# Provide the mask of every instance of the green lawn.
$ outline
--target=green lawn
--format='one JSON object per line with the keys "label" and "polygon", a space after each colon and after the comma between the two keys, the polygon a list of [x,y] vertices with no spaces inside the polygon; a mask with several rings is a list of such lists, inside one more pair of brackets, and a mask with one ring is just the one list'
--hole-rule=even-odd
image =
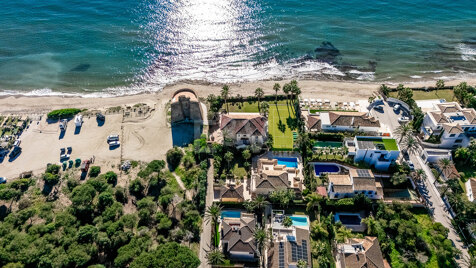
{"label": "green lawn", "polygon": [[[419,91],[413,91],[413,99],[416,100],[440,99],[444,99],[449,102],[454,100],[454,95],[453,90],[445,90],[431,91],[427,92],[417,90]],[[390,96],[396,98],[397,96],[397,92],[392,92],[391,91]]]}
{"label": "green lawn", "polygon": [[[296,118],[295,116],[294,109],[292,105],[280,104],[270,104],[268,120],[268,132],[272,135],[273,139],[273,147],[277,149],[286,149],[293,150],[293,135],[289,125],[288,124]],[[284,134],[279,128],[280,122],[285,125],[285,129]]]}
{"label": "green lawn", "polygon": [[[257,113],[259,112],[258,107],[258,102],[256,101],[251,103],[251,104],[247,101],[242,102],[244,103],[230,103],[228,104],[229,110],[229,112],[240,112],[253,113]],[[280,100],[282,101],[278,101],[278,105],[286,104],[286,100]],[[274,101],[270,101],[267,103],[271,106],[275,105]],[[226,105],[224,103],[222,109],[226,109]]]}

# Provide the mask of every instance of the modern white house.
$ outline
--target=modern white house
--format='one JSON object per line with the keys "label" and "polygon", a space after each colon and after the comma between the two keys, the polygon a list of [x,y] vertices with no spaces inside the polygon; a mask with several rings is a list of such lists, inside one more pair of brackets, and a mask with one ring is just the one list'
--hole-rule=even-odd
{"label": "modern white house", "polygon": [[438,147],[441,148],[449,148],[448,149],[460,147],[467,147],[470,141],[470,136],[476,136],[476,111],[472,108],[462,108],[457,102],[450,102],[446,103],[436,103],[433,105],[434,109],[425,115],[421,130],[425,140],[435,137],[439,142]]}
{"label": "modern white house", "polygon": [[422,158],[425,162],[432,163],[436,163],[440,161],[442,159],[447,159],[452,160],[452,157],[451,150],[445,149],[441,149],[425,148],[422,153],[421,159]]}
{"label": "modern white house", "polygon": [[249,145],[254,144],[258,145],[262,145],[266,142],[267,138],[267,133],[268,123],[266,117],[262,116],[258,113],[230,113],[221,115],[220,120],[220,128],[223,138],[226,143],[228,138],[233,142],[235,146]]}
{"label": "modern white house", "polygon": [[369,165],[374,167],[378,170],[385,171],[390,167],[390,165],[398,159],[400,152],[399,147],[395,139],[388,137],[366,136],[356,136],[353,142],[347,142],[345,143],[349,150],[349,156],[354,156],[354,162],[363,162]]}
{"label": "modern white house", "polygon": [[347,198],[352,197],[359,194],[363,194],[371,199],[383,199],[383,188],[380,182],[375,179],[374,175],[371,170],[367,169],[350,169],[348,174],[329,174],[328,176],[329,182],[327,190],[328,197],[331,199],[336,199]]}
{"label": "modern white house", "polygon": [[379,121],[373,117],[371,117],[365,112],[324,112],[316,113],[314,117],[318,116],[321,124],[321,130],[327,132],[347,132],[360,131],[368,133],[378,133],[381,126]]}

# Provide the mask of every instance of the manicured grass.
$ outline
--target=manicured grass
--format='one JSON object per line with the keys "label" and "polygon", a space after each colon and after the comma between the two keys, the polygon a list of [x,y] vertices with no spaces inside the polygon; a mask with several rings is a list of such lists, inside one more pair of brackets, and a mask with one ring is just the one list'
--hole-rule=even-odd
{"label": "manicured grass", "polygon": [[[273,147],[279,149],[286,149],[293,150],[293,135],[291,130],[288,124],[288,119],[295,120],[295,115],[294,108],[291,104],[289,105],[284,105],[277,103],[279,104],[270,104],[268,120],[268,132],[272,135],[273,139]],[[279,128],[279,122],[285,125],[285,129],[284,134]]]}
{"label": "manicured grass", "polygon": [[247,173],[246,171],[243,167],[239,167],[237,162],[234,167],[233,172],[234,175],[239,178],[244,177],[248,174]]}
{"label": "manicured grass", "polygon": [[[416,100],[440,99],[444,99],[449,102],[454,100],[454,94],[453,90],[439,90],[437,91],[431,91],[427,92],[423,91],[413,91],[413,99]],[[397,92],[392,92],[391,91],[390,96],[396,98],[397,96]]]}
{"label": "manicured grass", "polygon": [[[250,103],[247,101],[242,102],[244,103],[230,103],[228,104],[229,110],[229,112],[239,112],[254,113],[258,113],[259,111],[258,106],[258,102],[256,101]],[[281,105],[286,104],[286,100],[281,100],[276,104]],[[275,105],[274,101],[269,101],[268,103],[270,107],[274,105]],[[226,109],[226,105],[224,103],[222,109]]]}

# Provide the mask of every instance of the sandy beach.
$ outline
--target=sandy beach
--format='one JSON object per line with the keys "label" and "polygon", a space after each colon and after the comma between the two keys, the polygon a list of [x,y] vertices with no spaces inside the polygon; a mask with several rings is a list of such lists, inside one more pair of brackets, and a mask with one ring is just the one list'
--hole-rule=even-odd
{"label": "sandy beach", "polygon": [[[85,109],[98,109],[106,107],[125,105],[131,105],[143,102],[147,100],[151,101],[166,100],[170,99],[175,91],[182,88],[191,88],[195,90],[201,98],[205,98],[210,94],[219,95],[222,85],[195,83],[180,83],[174,85],[166,86],[162,91],[154,93],[112,97],[93,98],[50,96],[34,97],[17,95],[15,96],[5,96],[0,99],[0,114],[19,114],[46,113],[54,109],[70,107]],[[299,80],[299,85],[302,91],[302,98],[325,98],[331,101],[346,101],[362,99],[367,99],[373,92],[377,91],[381,83],[368,82]],[[263,88],[265,94],[274,94],[272,88],[275,83],[279,83],[282,85],[288,81],[285,80],[281,81],[259,81],[240,84],[230,84],[230,95],[237,95],[248,96],[254,94],[254,90],[258,87]],[[407,83],[405,85],[413,87],[421,87],[434,86],[434,81],[423,82]],[[452,86],[464,81],[458,80],[452,81],[445,81],[445,85]],[[476,80],[464,80],[471,85],[476,85]],[[390,86],[396,86],[396,84],[387,84]]]}

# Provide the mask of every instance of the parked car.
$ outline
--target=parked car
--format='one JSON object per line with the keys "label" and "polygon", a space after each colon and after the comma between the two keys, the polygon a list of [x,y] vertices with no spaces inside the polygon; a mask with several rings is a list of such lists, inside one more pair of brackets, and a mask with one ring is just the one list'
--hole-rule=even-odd
{"label": "parked car", "polygon": [[406,116],[403,116],[398,118],[398,122],[400,122],[401,123],[410,121],[410,118]]}
{"label": "parked car", "polygon": [[414,163],[413,165],[412,161],[408,160],[407,163],[410,168],[411,171],[414,171],[415,170]]}
{"label": "parked car", "polygon": [[66,152],[65,148],[60,148],[60,155],[62,155],[66,153]]}
{"label": "parked car", "polygon": [[383,106],[379,105],[378,106],[374,106],[374,110],[380,111],[383,112],[384,110]]}
{"label": "parked car", "polygon": [[12,158],[13,158],[20,154],[22,150],[21,147],[14,147],[14,148],[10,153],[9,157]]}
{"label": "parked car", "polygon": [[105,121],[105,116],[101,113],[97,113],[96,115],[96,119],[99,121]]}
{"label": "parked car", "polygon": [[72,150],[72,147],[67,147],[67,153],[70,154],[71,154]]}
{"label": "parked car", "polygon": [[71,157],[70,156],[69,154],[61,154],[60,156],[60,160],[63,161],[67,160]]}
{"label": "parked car", "polygon": [[110,147],[116,146],[120,145],[120,142],[116,140],[117,141],[110,141],[109,144]]}
{"label": "parked car", "polygon": [[5,184],[7,181],[6,177],[0,177],[0,184]]}
{"label": "parked car", "polygon": [[18,147],[20,146],[21,142],[20,138],[19,140],[18,138],[17,141],[16,139],[13,145],[13,146]]}
{"label": "parked car", "polygon": [[112,141],[119,141],[119,135],[109,135],[107,138],[107,142],[110,143]]}
{"label": "parked car", "polygon": [[89,167],[90,163],[90,161],[88,160],[84,160],[81,165],[81,167],[80,167],[82,172],[88,172]]}
{"label": "parked car", "polygon": [[393,110],[396,112],[398,112],[400,108],[400,106],[401,105],[397,104],[393,106]]}

